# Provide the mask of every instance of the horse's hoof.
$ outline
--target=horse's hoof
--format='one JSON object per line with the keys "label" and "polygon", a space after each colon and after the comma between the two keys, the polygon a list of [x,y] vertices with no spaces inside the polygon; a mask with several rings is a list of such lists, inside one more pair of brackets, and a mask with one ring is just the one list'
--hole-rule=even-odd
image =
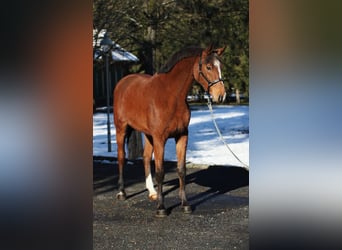
{"label": "horse's hoof", "polygon": [[119,192],[116,196],[117,199],[122,201],[126,200],[126,194],[125,193],[121,191],[122,192]]}
{"label": "horse's hoof", "polygon": [[192,209],[190,205],[186,205],[182,207],[183,213],[187,214],[191,214],[192,213]]}
{"label": "horse's hoof", "polygon": [[149,200],[154,201],[158,200],[157,199],[157,194],[156,193],[154,194],[150,194],[149,196]]}
{"label": "horse's hoof", "polygon": [[156,213],[156,217],[161,218],[166,217],[168,214],[166,209],[158,209]]}

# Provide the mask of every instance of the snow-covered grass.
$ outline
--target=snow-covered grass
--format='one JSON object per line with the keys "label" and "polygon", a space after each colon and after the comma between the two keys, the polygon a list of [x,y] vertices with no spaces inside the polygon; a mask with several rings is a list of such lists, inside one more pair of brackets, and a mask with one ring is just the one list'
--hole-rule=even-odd
{"label": "snow-covered grass", "polygon": [[[236,160],[219,138],[212,120],[210,111],[207,106],[194,106],[191,111],[191,118],[189,128],[189,138],[187,152],[187,161],[196,164],[219,165],[226,165],[243,166],[240,162]],[[213,106],[215,119],[224,139],[233,151],[245,164],[249,165],[249,106]],[[93,156],[117,156],[117,148],[115,134],[115,128],[113,124],[113,114],[110,115],[111,124],[112,144],[112,152],[107,152],[107,117],[106,113],[95,113],[93,116]],[[165,160],[176,161],[175,144],[174,139],[169,139],[166,144],[165,153]]]}

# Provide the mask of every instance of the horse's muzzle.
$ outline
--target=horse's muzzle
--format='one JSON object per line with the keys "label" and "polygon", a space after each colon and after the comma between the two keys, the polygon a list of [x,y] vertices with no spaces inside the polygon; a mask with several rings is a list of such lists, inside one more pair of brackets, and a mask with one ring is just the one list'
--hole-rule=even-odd
{"label": "horse's muzzle", "polygon": [[225,101],[226,97],[226,93],[223,95],[219,95],[216,101],[219,103],[223,103]]}

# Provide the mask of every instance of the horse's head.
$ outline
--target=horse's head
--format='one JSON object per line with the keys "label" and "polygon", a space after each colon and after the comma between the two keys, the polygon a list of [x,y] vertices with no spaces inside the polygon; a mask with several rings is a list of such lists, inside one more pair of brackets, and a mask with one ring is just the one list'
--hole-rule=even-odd
{"label": "horse's head", "polygon": [[195,63],[193,71],[195,80],[202,85],[203,88],[211,95],[214,102],[223,102],[226,96],[226,92],[221,74],[221,65],[219,57],[224,51],[226,47],[218,49],[214,49],[210,46],[209,48],[203,50],[201,54],[197,63]]}

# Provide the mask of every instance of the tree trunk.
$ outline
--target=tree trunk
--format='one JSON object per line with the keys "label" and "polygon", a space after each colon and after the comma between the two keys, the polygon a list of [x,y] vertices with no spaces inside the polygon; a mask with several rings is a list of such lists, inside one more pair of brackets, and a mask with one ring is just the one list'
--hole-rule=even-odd
{"label": "tree trunk", "polygon": [[235,91],[236,97],[236,103],[239,104],[240,104],[240,95],[239,90],[237,87]]}

